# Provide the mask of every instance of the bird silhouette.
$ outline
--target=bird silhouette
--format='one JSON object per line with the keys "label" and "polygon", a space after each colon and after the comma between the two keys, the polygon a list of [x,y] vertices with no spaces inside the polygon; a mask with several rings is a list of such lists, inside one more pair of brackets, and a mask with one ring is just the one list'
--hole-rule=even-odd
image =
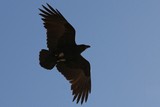
{"label": "bird silhouette", "polygon": [[42,5],[43,9],[38,9],[42,12],[38,15],[42,16],[43,24],[47,31],[47,45],[48,49],[43,49],[41,50],[39,55],[40,65],[44,68],[50,70],[55,67],[56,67],[61,74],[71,83],[71,88],[73,97],[73,101],[77,100],[76,101],[78,104],[80,100],[81,101],[81,105],[84,101],[86,102],[88,98],[88,94],[91,93],[91,79],[90,68],[90,64],[86,59],[82,57],[81,53],[86,49],[90,47],[89,45],[77,45],[75,41],[75,30],[72,26],[63,16],[58,10],[53,8],[48,4],[47,5],[47,6]]}

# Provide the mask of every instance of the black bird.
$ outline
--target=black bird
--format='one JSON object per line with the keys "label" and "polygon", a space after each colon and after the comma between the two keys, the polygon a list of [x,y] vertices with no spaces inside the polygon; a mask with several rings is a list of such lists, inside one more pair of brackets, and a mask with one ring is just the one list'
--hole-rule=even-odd
{"label": "black bird", "polygon": [[41,11],[40,15],[41,15],[44,22],[43,24],[47,31],[47,44],[48,50],[44,49],[41,50],[39,55],[40,65],[44,68],[50,70],[54,67],[56,66],[59,72],[64,75],[64,77],[71,83],[71,87],[73,98],[73,102],[76,98],[77,102],[78,103],[81,99],[81,105],[84,101],[86,102],[88,98],[88,95],[91,91],[91,81],[90,68],[90,64],[86,59],[81,56],[81,53],[86,49],[90,47],[89,45],[77,45],[75,41],[75,30],[72,26],[63,16],[58,10],[53,8],[48,4],[47,3],[48,8],[43,5],[42,4],[43,9],[38,9]]}

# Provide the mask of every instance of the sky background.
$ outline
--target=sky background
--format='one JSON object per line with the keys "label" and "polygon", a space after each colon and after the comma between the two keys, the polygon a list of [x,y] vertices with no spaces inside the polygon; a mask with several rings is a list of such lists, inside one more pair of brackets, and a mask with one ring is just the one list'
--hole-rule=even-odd
{"label": "sky background", "polygon": [[[37,0],[1,0],[0,3],[0,77],[0,107],[160,107],[160,0]],[[46,31],[43,26],[41,18],[38,14],[42,4],[44,5],[48,3],[55,8],[57,8],[74,27],[76,30],[76,40],[77,44],[86,44],[91,45],[91,48],[85,51],[82,55],[91,63],[92,91],[87,102],[82,105],[72,102],[72,96],[69,82],[58,72],[56,68],[50,71],[43,69],[39,64],[39,51],[42,49],[46,49]]]}

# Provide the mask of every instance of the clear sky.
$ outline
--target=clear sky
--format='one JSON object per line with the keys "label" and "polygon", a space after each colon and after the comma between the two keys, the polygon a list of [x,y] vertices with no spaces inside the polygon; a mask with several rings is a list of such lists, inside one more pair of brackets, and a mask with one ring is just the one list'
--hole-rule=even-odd
{"label": "clear sky", "polygon": [[[0,83],[0,107],[160,107],[160,0],[1,0],[0,5]],[[41,18],[38,14],[39,12],[38,8],[41,8],[41,4],[48,3],[55,8],[57,8],[74,27],[76,30],[76,41],[78,45],[82,43],[91,45],[91,48],[85,51],[82,55],[91,63],[92,85],[92,92],[89,96],[88,102],[82,105],[72,102],[72,96],[69,82],[58,72],[56,68],[50,71],[46,70],[39,66],[39,51],[46,48],[46,31],[43,26]]]}

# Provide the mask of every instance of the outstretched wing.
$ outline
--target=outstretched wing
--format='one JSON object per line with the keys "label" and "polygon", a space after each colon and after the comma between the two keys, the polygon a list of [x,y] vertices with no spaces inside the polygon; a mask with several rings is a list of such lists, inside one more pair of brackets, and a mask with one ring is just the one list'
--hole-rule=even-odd
{"label": "outstretched wing", "polygon": [[68,61],[60,62],[57,64],[57,68],[64,76],[71,84],[71,88],[73,96],[74,96],[73,101],[76,99],[77,99],[77,103],[81,100],[81,105],[84,101],[86,102],[88,98],[88,95],[91,91],[91,83],[90,70],[90,66],[89,62],[80,55],[80,56],[75,59],[77,60],[72,61]]}
{"label": "outstretched wing", "polygon": [[50,51],[51,50],[55,50],[59,47],[68,45],[75,44],[75,30],[68,22],[63,16],[57,9],[53,9],[49,4],[46,5],[49,7],[46,7],[42,5],[44,9],[38,9],[42,12],[40,14],[42,17],[43,22],[44,20],[44,26],[47,30],[47,45]]}

